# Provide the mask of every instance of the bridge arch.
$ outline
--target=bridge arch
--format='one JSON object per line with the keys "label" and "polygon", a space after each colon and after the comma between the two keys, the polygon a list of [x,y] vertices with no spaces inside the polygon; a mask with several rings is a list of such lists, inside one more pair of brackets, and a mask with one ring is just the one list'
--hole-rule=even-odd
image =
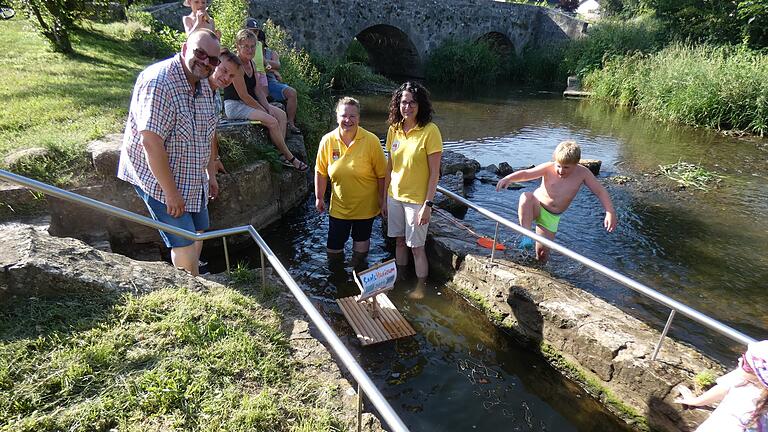
{"label": "bridge arch", "polygon": [[500,54],[505,57],[509,57],[515,55],[516,51],[516,48],[512,40],[503,33],[495,31],[491,31],[480,36],[476,40],[486,42]]}
{"label": "bridge arch", "polygon": [[408,35],[397,27],[386,24],[377,24],[368,27],[359,32],[355,37],[367,51],[370,65],[376,72],[390,76],[394,75],[423,76],[422,62],[419,52],[414,43]]}

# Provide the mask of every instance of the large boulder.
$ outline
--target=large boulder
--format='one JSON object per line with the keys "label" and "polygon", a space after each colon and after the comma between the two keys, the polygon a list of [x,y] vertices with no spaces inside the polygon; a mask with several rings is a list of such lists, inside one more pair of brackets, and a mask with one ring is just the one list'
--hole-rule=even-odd
{"label": "large boulder", "polygon": [[[211,230],[251,224],[258,229],[262,228],[278,219],[289,210],[302,202],[309,190],[308,174],[288,168],[274,168],[266,161],[257,161],[217,176],[221,194],[209,203]],[[163,249],[161,240],[156,230],[104,214],[75,203],[51,197],[48,202],[51,221],[49,232],[53,235],[77,238],[90,243],[109,241],[113,250],[133,255],[136,249]],[[99,184],[75,188],[72,192],[145,216],[149,216],[144,203],[137,195],[132,185],[115,178],[122,139],[117,135],[112,135],[89,145],[91,159],[101,179]],[[228,122],[218,130],[221,139],[237,142],[239,146],[272,146],[263,127],[249,122]],[[302,135],[291,135],[287,141],[288,146],[297,157],[307,160]]]}
{"label": "large boulder", "polygon": [[476,172],[481,168],[480,163],[475,160],[468,158],[460,153],[448,150],[444,150],[442,154],[441,167],[441,175],[453,174],[457,172],[462,172],[463,174],[464,181],[470,181],[474,180]]}
{"label": "large boulder", "polygon": [[452,275],[452,287],[486,312],[496,325],[529,342],[552,360],[552,365],[573,378],[581,374],[584,380],[580,382],[613,412],[629,422],[644,421],[652,430],[675,431],[693,430],[707,415],[696,411],[684,411],[672,401],[676,395],[672,389],[681,382],[691,382],[697,372],[708,370],[722,373],[724,367],[691,348],[667,337],[657,360],[651,361],[652,351],[660,337],[661,322],[652,327],[605,301],[549,274],[544,270],[521,264],[516,251],[496,252],[494,262],[489,259],[490,252],[475,245],[463,230],[446,223],[430,223],[430,240],[427,245],[431,268],[441,269]]}
{"label": "large boulder", "polygon": [[[452,174],[441,176],[438,184],[447,190],[465,198],[466,196],[464,185],[464,177],[463,172],[459,171]],[[436,206],[451,211],[466,210],[466,206],[463,205],[441,193],[437,192],[433,201]]]}

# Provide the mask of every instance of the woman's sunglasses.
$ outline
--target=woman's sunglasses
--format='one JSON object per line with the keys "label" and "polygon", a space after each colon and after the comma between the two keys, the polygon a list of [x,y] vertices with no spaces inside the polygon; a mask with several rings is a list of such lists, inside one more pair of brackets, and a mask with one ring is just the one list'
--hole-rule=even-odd
{"label": "woman's sunglasses", "polygon": [[210,65],[215,67],[219,65],[221,61],[218,56],[212,56],[208,55],[205,51],[199,48],[193,50],[194,57],[201,61],[205,61],[207,60]]}

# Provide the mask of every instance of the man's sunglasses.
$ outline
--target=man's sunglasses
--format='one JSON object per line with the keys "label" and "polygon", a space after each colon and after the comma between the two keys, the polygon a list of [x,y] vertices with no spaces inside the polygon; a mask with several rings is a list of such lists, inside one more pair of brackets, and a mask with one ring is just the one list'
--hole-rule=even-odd
{"label": "man's sunglasses", "polygon": [[215,67],[219,65],[221,61],[218,56],[212,56],[208,55],[205,51],[199,48],[193,50],[194,55],[198,60],[203,61],[207,60],[210,65]]}

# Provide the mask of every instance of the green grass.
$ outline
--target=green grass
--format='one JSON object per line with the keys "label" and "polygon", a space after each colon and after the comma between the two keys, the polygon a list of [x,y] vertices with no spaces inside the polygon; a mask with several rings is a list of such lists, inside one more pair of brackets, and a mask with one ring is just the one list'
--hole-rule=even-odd
{"label": "green grass", "polygon": [[710,388],[716,384],[716,380],[718,376],[714,371],[710,370],[704,370],[694,375],[694,381],[697,389],[702,391],[706,390]]}
{"label": "green grass", "polygon": [[74,40],[76,55],[69,57],[51,52],[48,46],[27,21],[18,18],[3,22],[3,31],[0,37],[0,47],[9,61],[5,62],[5,77],[0,83],[0,97],[4,102],[0,107],[0,158],[18,149],[33,147],[44,147],[51,150],[51,159],[48,164],[32,173],[63,185],[73,180],[86,164],[85,147],[89,141],[123,129],[133,84],[137,75],[152,59],[143,55],[130,42],[130,27],[125,24],[92,24],[89,29],[76,32]]}
{"label": "green grass", "polygon": [[693,188],[704,191],[708,191],[712,184],[717,184],[722,180],[722,176],[714,173],[694,164],[680,161],[674,164],[662,165],[659,166],[659,173],[678,183],[680,185],[687,188]]}
{"label": "green grass", "polygon": [[173,430],[228,431],[325,431],[346,429],[330,402],[338,398],[338,388],[301,373],[291,356],[286,335],[280,331],[280,319],[277,314],[241,292],[222,287],[204,293],[168,288],[143,296],[127,295],[120,297],[110,295],[70,296],[64,299],[26,299],[6,302],[0,309],[0,431],[87,431],[98,430],[147,431]]}

